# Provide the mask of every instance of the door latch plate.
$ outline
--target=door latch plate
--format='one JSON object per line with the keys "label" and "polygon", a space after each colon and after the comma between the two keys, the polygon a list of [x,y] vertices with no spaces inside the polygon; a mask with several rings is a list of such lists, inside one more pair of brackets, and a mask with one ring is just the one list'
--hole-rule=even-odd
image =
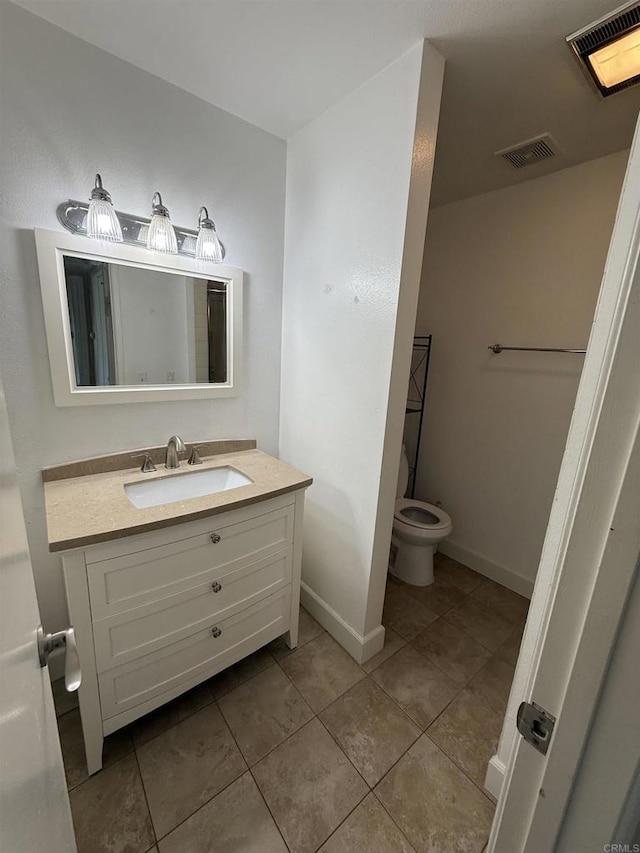
{"label": "door latch plate", "polygon": [[541,754],[546,755],[556,719],[543,708],[532,702],[522,702],[519,707],[517,715],[517,726],[518,730],[525,740],[537,749]]}

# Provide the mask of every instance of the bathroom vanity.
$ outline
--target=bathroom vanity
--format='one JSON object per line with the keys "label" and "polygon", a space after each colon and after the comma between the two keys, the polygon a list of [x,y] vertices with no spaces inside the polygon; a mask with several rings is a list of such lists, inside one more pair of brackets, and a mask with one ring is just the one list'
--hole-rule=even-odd
{"label": "bathroom vanity", "polygon": [[[161,448],[142,450],[157,460],[158,470],[148,474],[132,468],[129,453],[43,470],[50,550],[61,553],[71,623],[75,629],[82,676],[79,699],[89,774],[101,769],[103,738],[200,683],[285,633],[290,648],[297,644],[304,491],[313,481],[288,465],[255,449],[255,442],[198,442],[204,464],[166,471],[160,462]],[[198,481],[229,485],[212,493],[176,500],[171,487],[194,484]],[[140,489],[153,495],[141,500],[163,501],[166,493],[172,500],[140,507]]]}

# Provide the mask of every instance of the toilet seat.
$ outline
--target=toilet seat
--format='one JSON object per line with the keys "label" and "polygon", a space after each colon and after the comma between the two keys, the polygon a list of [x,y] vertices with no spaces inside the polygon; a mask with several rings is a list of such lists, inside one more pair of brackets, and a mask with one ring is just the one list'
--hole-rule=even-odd
{"label": "toilet seat", "polygon": [[395,503],[394,518],[402,524],[421,530],[436,532],[446,530],[450,533],[452,526],[452,522],[450,516],[440,508],[422,501],[403,498],[398,498]]}

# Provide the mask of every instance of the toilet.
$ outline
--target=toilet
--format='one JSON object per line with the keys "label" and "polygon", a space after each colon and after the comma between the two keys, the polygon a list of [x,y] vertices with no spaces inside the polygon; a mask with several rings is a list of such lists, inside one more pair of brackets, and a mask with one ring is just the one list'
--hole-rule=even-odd
{"label": "toilet", "polygon": [[417,586],[426,586],[432,584],[434,580],[433,558],[437,544],[452,533],[452,519],[440,508],[428,503],[403,497],[409,482],[409,467],[405,447],[403,446],[398,476],[397,495],[395,506],[392,537],[392,543],[397,549],[394,563],[390,570],[393,575],[406,583]]}

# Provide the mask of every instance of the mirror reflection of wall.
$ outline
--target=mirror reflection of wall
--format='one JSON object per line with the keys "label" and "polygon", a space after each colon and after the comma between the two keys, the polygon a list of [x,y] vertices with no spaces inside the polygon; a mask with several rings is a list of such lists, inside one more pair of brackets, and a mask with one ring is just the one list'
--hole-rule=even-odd
{"label": "mirror reflection of wall", "polygon": [[133,386],[142,384],[157,385],[204,383],[223,383],[227,381],[227,285],[221,282],[65,255],[64,262],[68,308],[77,386]]}

